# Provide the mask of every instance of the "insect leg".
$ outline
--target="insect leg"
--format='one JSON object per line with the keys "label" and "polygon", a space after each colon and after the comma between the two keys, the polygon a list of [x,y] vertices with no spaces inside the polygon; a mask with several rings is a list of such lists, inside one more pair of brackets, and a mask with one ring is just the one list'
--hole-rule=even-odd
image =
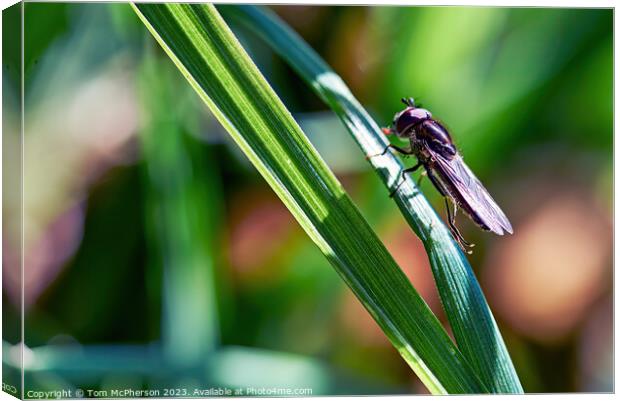
{"label": "insect leg", "polygon": [[449,202],[447,197],[444,197],[448,219],[449,228],[454,238],[457,242],[463,251],[465,251],[465,248],[462,242],[461,243],[461,238],[460,234],[461,233],[457,234],[458,230],[456,228],[454,218],[455,220],[455,216],[453,216],[450,210],[450,207]]}
{"label": "insect leg", "polygon": [[448,201],[449,196],[443,186],[434,174],[431,169],[427,167],[426,169],[429,179],[444,198],[446,205],[448,217],[448,225],[451,232],[453,236],[463,251],[470,254],[472,251],[465,248],[469,247],[473,247],[473,244],[468,243],[463,237],[458,230],[455,224],[456,208],[456,204],[454,204],[454,213],[451,213],[450,208]]}
{"label": "insect leg", "polygon": [[386,147],[383,151],[383,152],[372,155],[365,156],[367,160],[373,157],[380,156],[384,155],[390,148],[395,150],[400,153],[406,155],[410,155],[414,153],[412,148],[406,149],[390,144],[386,146]]}
{"label": "insect leg", "polygon": [[426,167],[427,176],[438,191],[443,197],[447,197],[447,194],[443,187],[433,173],[430,168]]}
{"label": "insect leg", "polygon": [[[459,237],[462,243],[466,246],[471,248],[475,246],[476,245],[465,240],[461,233],[458,230],[455,224],[453,224],[454,228],[456,233]],[[453,223],[455,219],[457,211],[457,207],[456,203],[453,203]]]}
{"label": "insect leg", "polygon": [[444,197],[445,202],[447,211],[449,226],[450,230],[462,249],[467,253],[471,255],[472,251],[465,248],[470,248],[475,245],[467,242],[459,231],[455,224],[455,220],[457,209],[456,203],[453,203],[453,210],[451,214],[450,207],[448,197]]}
{"label": "insect leg", "polygon": [[397,186],[390,194],[390,198],[392,198],[401,185],[405,182],[406,174],[407,173],[411,172],[415,172],[422,164],[421,162],[418,162],[415,166],[402,170],[400,176],[401,174],[401,180],[400,182]]}

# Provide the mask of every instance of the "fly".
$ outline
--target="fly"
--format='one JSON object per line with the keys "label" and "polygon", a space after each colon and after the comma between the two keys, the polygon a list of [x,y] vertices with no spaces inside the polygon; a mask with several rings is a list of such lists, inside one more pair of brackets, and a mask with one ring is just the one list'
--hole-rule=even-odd
{"label": "fly", "polygon": [[508,219],[480,182],[466,165],[454,144],[447,130],[437,120],[433,119],[431,113],[427,110],[416,106],[413,98],[402,98],[402,102],[408,107],[395,115],[391,128],[382,128],[385,134],[395,134],[399,137],[409,139],[411,148],[407,149],[390,144],[385,149],[380,155],[385,154],[390,148],[402,154],[416,156],[418,163],[412,167],[402,170],[401,174],[402,180],[390,195],[391,198],[404,181],[406,173],[414,172],[423,166],[431,182],[444,198],[450,230],[454,238],[464,251],[471,253],[468,249],[475,245],[466,241],[457,228],[455,222],[456,213],[459,208],[481,229],[502,235],[506,232],[512,234],[513,229]]}

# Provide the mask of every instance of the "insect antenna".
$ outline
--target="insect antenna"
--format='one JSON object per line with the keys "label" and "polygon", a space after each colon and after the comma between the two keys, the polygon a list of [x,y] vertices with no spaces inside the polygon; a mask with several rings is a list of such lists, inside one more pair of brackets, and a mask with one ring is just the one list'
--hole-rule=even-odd
{"label": "insect antenna", "polygon": [[411,98],[403,98],[405,97],[401,98],[401,102],[405,104],[407,106],[411,107],[415,107],[415,103],[414,98],[410,97]]}

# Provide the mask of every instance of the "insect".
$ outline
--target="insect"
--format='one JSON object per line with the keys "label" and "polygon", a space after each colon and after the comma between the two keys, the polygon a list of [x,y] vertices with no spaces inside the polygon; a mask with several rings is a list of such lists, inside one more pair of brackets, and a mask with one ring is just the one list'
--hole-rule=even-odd
{"label": "insect", "polygon": [[456,214],[459,208],[477,225],[485,231],[490,231],[502,236],[506,232],[512,234],[513,229],[508,219],[480,182],[466,165],[454,144],[450,135],[445,127],[432,117],[431,113],[427,110],[416,106],[413,98],[402,98],[402,102],[408,107],[396,114],[390,128],[383,128],[384,134],[395,134],[399,137],[409,139],[410,143],[410,149],[401,148],[392,144],[388,145],[382,153],[373,156],[384,155],[390,148],[404,155],[415,155],[418,162],[412,167],[402,170],[400,183],[390,195],[392,197],[405,179],[405,174],[413,172],[424,166],[426,174],[432,183],[444,198],[446,206],[450,231],[457,242],[465,252],[472,253],[467,249],[475,246],[463,238],[455,223]]}

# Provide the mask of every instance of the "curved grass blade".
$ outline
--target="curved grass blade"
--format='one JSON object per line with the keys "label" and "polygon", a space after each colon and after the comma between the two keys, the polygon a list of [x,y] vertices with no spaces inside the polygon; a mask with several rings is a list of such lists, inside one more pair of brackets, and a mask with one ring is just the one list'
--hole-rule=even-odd
{"label": "curved grass blade", "polygon": [[140,4],[132,5],[144,23],[169,56],[313,240],[377,322],[404,358],[432,393],[477,393],[487,391],[431,311],[412,286],[311,145],[285,107],[252,62],[212,5],[164,4]]}
{"label": "curved grass blade", "polygon": [[[453,237],[408,175],[404,184],[399,187],[394,198],[403,215],[414,231],[423,242],[429,257],[438,290],[457,343],[461,351],[475,369],[477,373],[492,392],[501,393],[523,393],[522,387],[490,309],[468,261],[454,241]],[[224,15],[236,19],[262,38],[293,67],[296,71],[334,111],[344,123],[366,156],[381,153],[389,143],[378,126],[353,95],[343,81],[320,57],[309,45],[273,13],[262,7],[247,5],[219,6]],[[398,158],[388,152],[384,156],[371,158],[370,162],[390,191],[399,181],[403,165]]]}

